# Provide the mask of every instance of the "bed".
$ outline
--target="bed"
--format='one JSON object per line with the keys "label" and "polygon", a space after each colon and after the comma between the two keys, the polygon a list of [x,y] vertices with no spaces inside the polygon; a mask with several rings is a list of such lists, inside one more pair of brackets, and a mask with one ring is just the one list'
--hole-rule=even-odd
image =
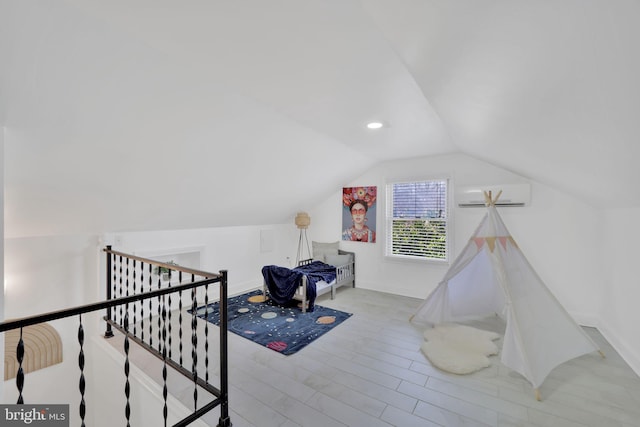
{"label": "bed", "polygon": [[345,285],[355,286],[355,253],[337,249],[335,253],[325,254],[317,250],[314,241],[314,258],[303,260],[299,262],[297,267],[291,269],[279,266],[270,265],[262,267],[263,281],[263,295],[270,298],[278,304],[287,304],[293,301],[300,301],[302,310],[304,312],[313,310],[316,297],[330,292],[333,300],[336,295],[336,289]]}

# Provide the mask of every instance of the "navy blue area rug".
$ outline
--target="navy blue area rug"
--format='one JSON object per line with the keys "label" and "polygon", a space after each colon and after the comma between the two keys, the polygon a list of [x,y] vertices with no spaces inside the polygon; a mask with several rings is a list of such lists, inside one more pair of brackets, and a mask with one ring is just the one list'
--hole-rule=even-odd
{"label": "navy blue area rug", "polygon": [[[353,314],[316,305],[313,312],[303,313],[301,309],[296,306],[290,307],[279,306],[270,300],[264,301],[261,289],[240,295],[228,298],[228,330],[234,333],[285,355],[290,355],[298,351],[349,318]],[[218,302],[197,308],[197,316],[219,326],[220,316]]]}

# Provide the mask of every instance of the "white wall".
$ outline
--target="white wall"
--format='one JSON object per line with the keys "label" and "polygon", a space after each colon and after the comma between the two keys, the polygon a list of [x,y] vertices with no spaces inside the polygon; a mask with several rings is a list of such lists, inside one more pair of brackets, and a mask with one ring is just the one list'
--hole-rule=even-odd
{"label": "white wall", "polygon": [[209,228],[201,229],[142,232],[110,233],[103,236],[104,244],[111,244],[113,249],[150,258],[172,258],[171,254],[200,252],[200,265],[187,265],[191,267],[215,273],[223,269],[228,270],[229,290],[230,295],[242,292],[262,285],[261,267],[265,265],[274,264],[287,266],[295,260],[298,231],[293,223],[294,212],[290,224]]}
{"label": "white wall", "polygon": [[96,236],[88,235],[70,235],[21,238],[10,238],[5,240],[5,278],[7,285],[5,292],[6,316],[12,318],[39,314],[45,312],[96,301],[98,288],[97,280],[97,248],[98,240]]}
{"label": "white wall", "polygon": [[640,214],[640,208],[607,210],[602,228],[605,232],[603,241],[604,255],[600,263],[604,269],[604,278],[601,296],[602,304],[599,314],[601,321],[599,328],[607,339],[625,359],[636,372],[640,372],[640,340],[638,340],[638,325],[640,325],[640,311],[637,306],[640,299],[640,280],[637,267],[638,243],[640,239],[640,225],[638,221]]}
{"label": "white wall", "polygon": [[[98,280],[97,237],[88,235],[52,236],[34,238],[4,239],[4,253],[6,290],[4,294],[5,314],[7,318],[21,318],[98,301]],[[78,400],[77,380],[68,385],[70,378],[79,378],[77,358],[79,349],[77,333],[79,323],[77,317],[49,322],[60,334],[63,350],[63,363],[25,375],[24,395],[27,403],[71,403]],[[4,382],[2,402],[15,403],[16,393],[15,379]],[[87,336],[96,335],[98,326],[97,321],[84,319],[83,324]]]}
{"label": "white wall", "polygon": [[[600,213],[583,202],[537,182],[532,182],[532,202],[530,207],[518,208],[498,208],[504,221],[534,268],[567,310],[582,324],[593,325],[598,312],[601,283],[599,236]],[[377,228],[377,243],[341,242],[341,247],[357,252],[357,286],[370,289],[421,298],[425,298],[443,277],[449,265],[430,263],[392,261],[384,258],[384,238],[385,186],[388,180],[403,179],[418,179],[447,176],[451,179],[451,192],[455,186],[490,185],[530,182],[525,178],[465,155],[446,155],[390,162],[377,166],[351,182],[345,182],[345,186],[378,185]],[[309,231],[314,240],[333,241],[341,239],[341,189],[336,189],[334,195],[311,211],[312,225]],[[452,260],[459,253],[478,224],[485,211],[480,208],[457,208],[453,207],[453,235]]]}

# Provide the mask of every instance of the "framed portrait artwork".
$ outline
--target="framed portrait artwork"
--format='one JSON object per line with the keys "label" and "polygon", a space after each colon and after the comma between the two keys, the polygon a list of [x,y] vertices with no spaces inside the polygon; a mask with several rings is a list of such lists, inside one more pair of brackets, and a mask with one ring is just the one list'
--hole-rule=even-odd
{"label": "framed portrait artwork", "polygon": [[376,210],[377,190],[377,186],[361,186],[359,187],[344,187],[342,197],[342,240],[347,241],[355,241],[372,243],[376,243]]}

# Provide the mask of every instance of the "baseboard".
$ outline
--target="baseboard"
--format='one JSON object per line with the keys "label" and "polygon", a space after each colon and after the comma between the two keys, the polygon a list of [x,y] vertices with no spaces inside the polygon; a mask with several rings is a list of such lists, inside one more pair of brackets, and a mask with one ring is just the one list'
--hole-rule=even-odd
{"label": "baseboard", "polygon": [[[238,283],[228,284],[227,293],[228,297],[238,295],[257,289],[262,289],[262,282],[255,281],[249,281]],[[217,287],[215,288],[212,287],[209,291],[208,296],[208,302],[215,302],[219,300],[219,292]],[[204,305],[204,300],[201,295],[197,301],[198,306]]]}
{"label": "baseboard", "polygon": [[235,283],[231,285],[228,289],[228,295],[232,296],[242,294],[255,289],[261,289],[263,285],[262,281],[251,280],[240,283]]}
{"label": "baseboard", "polygon": [[634,372],[640,376],[640,355],[635,354],[617,335],[614,328],[610,328],[605,322],[595,316],[572,312],[570,314],[576,321],[579,325],[583,326],[596,328],[602,335],[612,346],[631,368]]}
{"label": "baseboard", "polygon": [[640,356],[630,349],[628,347],[623,341],[619,339],[615,332],[615,328],[611,328],[602,321],[597,328],[603,336],[613,347],[636,374],[640,376]]}
{"label": "baseboard", "polygon": [[570,312],[569,313],[576,322],[581,326],[597,328],[600,323],[599,319],[591,315],[583,313]]}
{"label": "baseboard", "polygon": [[388,284],[375,282],[370,282],[359,280],[356,276],[355,287],[357,288],[369,290],[387,294],[395,295],[404,297],[422,299],[426,298],[426,294],[419,296],[415,294],[415,291],[411,292],[411,289],[395,288],[392,290],[390,290]]}

